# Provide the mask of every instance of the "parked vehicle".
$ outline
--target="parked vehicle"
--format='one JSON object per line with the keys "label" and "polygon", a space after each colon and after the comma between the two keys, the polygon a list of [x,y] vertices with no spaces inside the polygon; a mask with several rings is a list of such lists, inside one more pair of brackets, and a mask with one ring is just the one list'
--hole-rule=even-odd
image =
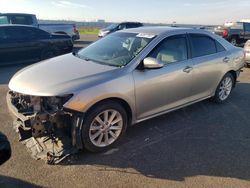
{"label": "parked vehicle", "polygon": [[[139,28],[120,31],[103,38],[76,53],[57,57],[29,67],[17,73],[11,80],[9,84],[10,91],[7,96],[8,106],[18,119],[21,138],[30,142],[40,142],[39,147],[45,144],[42,138],[45,136],[51,139],[53,144],[53,139],[62,141],[65,147],[54,151],[63,151],[64,155],[71,150],[66,148],[86,149],[93,152],[100,152],[108,149],[120,140],[126,131],[127,126],[149,119],[206,99],[211,98],[217,103],[224,103],[229,97],[244,64],[244,54],[243,49],[235,47],[222,38],[207,31],[198,29],[188,29],[165,27],[143,27]],[[41,151],[51,152],[44,147]],[[57,157],[62,153],[58,152],[53,155]],[[38,143],[28,143],[33,146]]]}
{"label": "parked vehicle", "polygon": [[214,30],[215,34],[217,34],[221,36],[227,40],[231,43],[236,46],[243,46],[245,42],[249,39],[250,39],[250,23],[246,22],[236,22],[231,24],[229,25],[231,26],[219,26]]}
{"label": "parked vehicle", "polygon": [[126,29],[133,28],[142,27],[143,25],[142,23],[136,22],[123,22],[121,23],[116,23],[112,24],[106,28],[100,30],[98,36],[99,38],[100,36],[100,38],[105,36],[116,31]]}
{"label": "parked vehicle", "polygon": [[38,24],[38,22],[36,17],[37,16],[32,14],[14,13],[6,13],[4,14],[0,14],[0,25],[3,24],[16,24],[33,26],[39,28],[48,32],[51,33],[66,34],[70,36],[73,40],[77,40],[80,39],[79,33],[75,25],[73,24]]}
{"label": "parked vehicle", "polygon": [[72,52],[73,44],[71,38],[67,35],[55,34],[51,34],[40,29],[33,27],[29,26],[13,25],[0,25],[0,65],[14,64],[21,63],[31,63],[46,59],[63,54]]}
{"label": "parked vehicle", "polygon": [[250,67],[250,40],[248,40],[245,44],[244,48],[245,54],[245,61],[247,66]]}

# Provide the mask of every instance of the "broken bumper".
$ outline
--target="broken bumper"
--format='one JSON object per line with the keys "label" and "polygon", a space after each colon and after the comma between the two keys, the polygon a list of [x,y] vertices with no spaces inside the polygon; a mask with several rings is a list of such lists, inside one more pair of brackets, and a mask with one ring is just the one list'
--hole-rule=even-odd
{"label": "broken bumper", "polygon": [[59,111],[51,114],[49,113],[31,113],[27,112],[25,113],[21,112],[19,108],[19,104],[16,100],[15,93],[10,90],[7,95],[7,105],[9,110],[14,118],[14,126],[15,130],[19,133],[19,141],[23,143],[27,147],[30,152],[32,157],[38,160],[40,159],[44,160],[49,164],[56,164],[60,162],[64,159],[71,154],[76,153],[81,147],[80,123],[82,118],[81,115],[62,111]]}

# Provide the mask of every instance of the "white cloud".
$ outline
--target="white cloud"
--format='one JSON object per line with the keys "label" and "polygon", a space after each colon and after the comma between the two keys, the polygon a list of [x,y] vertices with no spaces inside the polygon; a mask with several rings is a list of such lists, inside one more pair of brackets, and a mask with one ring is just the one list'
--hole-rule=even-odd
{"label": "white cloud", "polygon": [[90,8],[90,7],[84,4],[77,3],[73,3],[69,1],[61,0],[57,0],[59,1],[53,1],[51,2],[53,5],[65,8]]}

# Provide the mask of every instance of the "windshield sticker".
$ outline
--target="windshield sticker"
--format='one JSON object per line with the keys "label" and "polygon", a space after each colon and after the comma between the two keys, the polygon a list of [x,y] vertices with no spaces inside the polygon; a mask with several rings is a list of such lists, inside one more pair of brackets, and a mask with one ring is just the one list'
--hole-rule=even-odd
{"label": "windshield sticker", "polygon": [[151,39],[155,37],[155,35],[143,33],[138,33],[140,34],[136,35],[136,37],[147,38]]}

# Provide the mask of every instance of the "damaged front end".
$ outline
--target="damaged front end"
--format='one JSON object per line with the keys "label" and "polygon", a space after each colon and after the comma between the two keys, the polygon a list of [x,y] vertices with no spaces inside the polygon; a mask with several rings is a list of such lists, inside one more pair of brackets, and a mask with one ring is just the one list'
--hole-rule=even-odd
{"label": "damaged front end", "polygon": [[83,115],[63,108],[63,106],[73,95],[69,95],[57,97],[44,97],[25,95],[11,91],[9,91],[7,95],[7,101],[9,109],[15,116],[14,126],[20,137],[19,141],[26,145],[35,159],[41,159],[45,160],[50,164],[57,164],[71,154],[75,153],[79,149],[81,149],[81,136],[80,132]]}

